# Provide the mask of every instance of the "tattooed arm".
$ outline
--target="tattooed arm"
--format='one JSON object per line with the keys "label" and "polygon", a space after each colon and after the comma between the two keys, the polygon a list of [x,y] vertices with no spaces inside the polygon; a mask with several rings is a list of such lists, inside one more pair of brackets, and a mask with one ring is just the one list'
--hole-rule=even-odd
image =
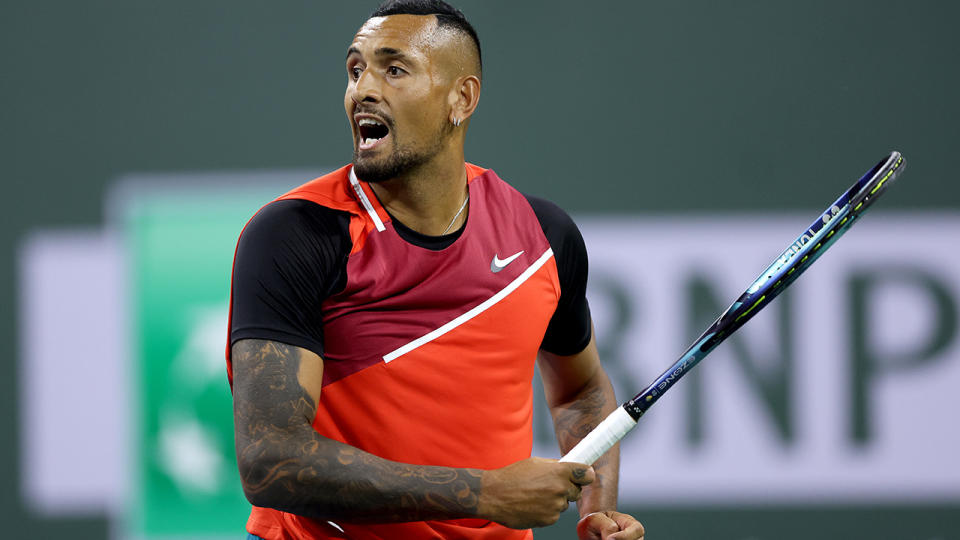
{"label": "tattooed arm", "polygon": [[[567,453],[571,449],[613,410],[618,406],[612,386],[600,363],[595,342],[592,338],[584,351],[572,356],[560,356],[541,351],[539,357],[539,366],[544,386],[547,403],[553,418],[555,432],[562,454]],[[577,505],[581,516],[597,510],[614,509],[617,503],[619,460],[619,445],[615,445],[593,465],[597,477],[595,482],[583,491],[583,496]]]}
{"label": "tattooed arm", "polygon": [[[581,352],[571,356],[560,356],[541,350],[538,360],[548,406],[553,417],[555,433],[562,453],[566,453],[571,449],[611,412],[618,406],[612,386],[600,363],[595,341],[592,336],[589,345]],[[617,503],[619,466],[619,443],[592,464],[597,478],[591,485],[584,488],[578,508],[581,519],[578,529],[579,538],[601,538],[601,532],[623,531],[616,538],[643,538],[643,526],[630,516],[615,511]]]}
{"label": "tattooed arm", "polygon": [[272,341],[243,339],[232,346],[236,451],[244,492],[252,504],[321,519],[336,519],[348,522],[390,522],[482,517],[519,529],[554,522],[568,501],[579,495],[580,487],[592,481],[592,472],[580,466],[532,458],[494,471],[410,465],[389,461],[320,435],[311,427],[319,402],[323,368],[323,359],[308,350]]}
{"label": "tattooed arm", "polygon": [[233,347],[235,423],[237,454],[244,490],[251,503],[318,518],[349,517],[353,521],[401,521],[476,516],[481,481],[481,470],[420,467],[386,461],[352,447],[320,436],[311,426],[319,400],[323,366],[321,358],[310,351],[272,341],[240,340]]}

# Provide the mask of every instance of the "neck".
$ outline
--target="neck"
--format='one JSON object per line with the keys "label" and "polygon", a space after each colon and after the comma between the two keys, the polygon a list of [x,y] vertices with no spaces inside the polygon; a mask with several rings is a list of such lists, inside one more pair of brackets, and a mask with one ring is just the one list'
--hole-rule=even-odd
{"label": "neck", "polygon": [[457,215],[467,197],[466,170],[461,152],[459,159],[433,160],[403,176],[371,185],[378,198],[389,213],[408,227],[422,234],[436,236],[456,230],[466,221],[467,207]]}

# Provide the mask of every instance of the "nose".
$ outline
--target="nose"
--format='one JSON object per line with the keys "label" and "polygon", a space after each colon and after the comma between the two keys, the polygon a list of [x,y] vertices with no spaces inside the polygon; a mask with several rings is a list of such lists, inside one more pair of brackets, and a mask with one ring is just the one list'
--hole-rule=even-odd
{"label": "nose", "polygon": [[364,102],[371,103],[376,103],[380,101],[382,97],[378,80],[374,73],[369,70],[364,70],[359,77],[353,87],[351,98],[357,104]]}

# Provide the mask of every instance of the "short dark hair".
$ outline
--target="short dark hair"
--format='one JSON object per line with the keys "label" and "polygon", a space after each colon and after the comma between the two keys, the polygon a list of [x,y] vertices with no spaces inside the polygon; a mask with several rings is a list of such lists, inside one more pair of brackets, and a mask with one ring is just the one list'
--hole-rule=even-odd
{"label": "short dark hair", "polygon": [[414,15],[435,15],[438,22],[438,27],[449,27],[468,35],[475,45],[480,69],[482,70],[482,56],[479,38],[474,28],[467,20],[462,12],[442,0],[386,0],[371,14],[371,18],[405,14]]}

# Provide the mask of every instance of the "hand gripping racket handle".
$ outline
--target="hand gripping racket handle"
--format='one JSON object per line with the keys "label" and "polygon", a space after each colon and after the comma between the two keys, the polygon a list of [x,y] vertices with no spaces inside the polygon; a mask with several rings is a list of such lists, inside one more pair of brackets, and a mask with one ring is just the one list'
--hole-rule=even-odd
{"label": "hand gripping racket handle", "polygon": [[619,406],[615,411],[610,414],[573,448],[558,461],[563,462],[572,462],[592,465],[601,456],[621,439],[633,428],[637,425],[637,421],[625,410],[623,406]]}

